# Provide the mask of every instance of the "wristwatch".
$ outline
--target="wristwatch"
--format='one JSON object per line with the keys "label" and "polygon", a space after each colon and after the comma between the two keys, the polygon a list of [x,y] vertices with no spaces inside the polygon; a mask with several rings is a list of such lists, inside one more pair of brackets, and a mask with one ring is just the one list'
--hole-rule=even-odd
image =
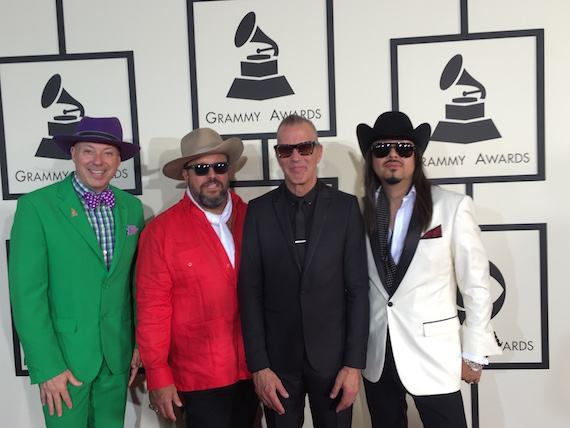
{"label": "wristwatch", "polygon": [[468,358],[463,358],[463,360],[469,368],[473,371],[479,371],[483,369],[484,365],[485,364],[477,363],[472,361],[467,359]]}

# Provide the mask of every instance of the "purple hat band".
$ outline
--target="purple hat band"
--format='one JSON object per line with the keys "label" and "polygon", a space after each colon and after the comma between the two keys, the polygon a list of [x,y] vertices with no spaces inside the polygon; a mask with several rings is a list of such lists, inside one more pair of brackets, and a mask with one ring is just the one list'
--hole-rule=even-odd
{"label": "purple hat band", "polygon": [[116,137],[116,136],[105,132],[88,130],[88,131],[75,132],[73,136],[84,137],[90,137],[107,139],[107,140],[119,142],[121,141],[121,139]]}

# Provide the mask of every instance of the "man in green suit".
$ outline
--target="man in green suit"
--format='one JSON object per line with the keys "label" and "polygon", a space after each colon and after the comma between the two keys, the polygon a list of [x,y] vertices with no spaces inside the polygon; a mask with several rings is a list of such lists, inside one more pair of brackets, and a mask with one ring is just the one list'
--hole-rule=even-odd
{"label": "man in green suit", "polygon": [[135,253],[139,236],[144,224],[142,204],[133,196],[109,184],[121,162],[136,155],[141,148],[137,145],[122,141],[122,129],[118,118],[96,118],[84,117],[78,124],[74,135],[54,137],[55,144],[72,158],[76,170],[62,181],[27,194],[19,199],[11,233],[9,264],[10,295],[15,326],[24,350],[25,360],[32,383],[38,383],[47,427],[91,427],[110,428],[123,426],[127,389],[133,381],[140,363],[138,352],[134,347],[132,290]]}

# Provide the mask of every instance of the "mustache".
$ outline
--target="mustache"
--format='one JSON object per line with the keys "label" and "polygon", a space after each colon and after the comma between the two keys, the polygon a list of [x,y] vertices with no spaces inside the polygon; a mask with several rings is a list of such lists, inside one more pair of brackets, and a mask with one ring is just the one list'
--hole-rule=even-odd
{"label": "mustache", "polygon": [[390,163],[395,162],[401,165],[402,165],[402,162],[400,160],[396,159],[392,158],[394,159],[389,159],[386,161],[385,161],[383,165],[386,165]]}
{"label": "mustache", "polygon": [[219,180],[216,178],[211,178],[201,184],[200,188],[203,188],[212,183],[215,183],[223,187],[223,183]]}

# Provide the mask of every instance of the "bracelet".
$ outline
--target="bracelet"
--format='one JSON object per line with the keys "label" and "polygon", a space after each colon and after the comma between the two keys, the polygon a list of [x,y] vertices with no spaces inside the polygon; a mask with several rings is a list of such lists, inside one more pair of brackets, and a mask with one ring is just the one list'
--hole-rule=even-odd
{"label": "bracelet", "polygon": [[463,358],[463,360],[469,368],[473,371],[479,371],[484,368],[484,364],[478,363],[472,361],[467,359],[468,358]]}

